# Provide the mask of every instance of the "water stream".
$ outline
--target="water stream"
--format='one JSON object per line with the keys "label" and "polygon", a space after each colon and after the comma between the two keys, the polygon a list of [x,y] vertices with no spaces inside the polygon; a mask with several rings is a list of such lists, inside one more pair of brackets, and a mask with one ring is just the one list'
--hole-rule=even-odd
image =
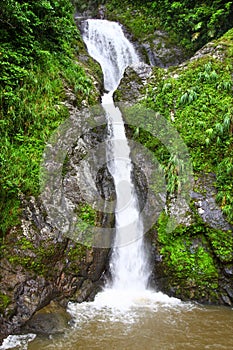
{"label": "water stream", "polygon": [[192,303],[185,303],[175,298],[171,298],[162,293],[151,290],[147,287],[149,275],[147,256],[143,242],[143,227],[138,214],[138,201],[131,178],[132,166],[130,159],[130,151],[125,134],[124,125],[120,111],[115,107],[112,99],[113,93],[119,83],[125,68],[129,65],[138,63],[139,59],[132,45],[125,37],[120,27],[117,23],[100,20],[87,20],[85,24],[83,36],[89,52],[101,65],[104,75],[104,80],[106,92],[102,98],[102,104],[105,110],[109,127],[109,137],[107,151],[108,168],[113,176],[117,195],[116,212],[116,235],[110,265],[112,279],[106,283],[104,290],[98,294],[93,302],[75,303],[69,303],[68,310],[72,317],[71,325],[61,334],[48,337],[30,335],[26,336],[12,336],[8,338],[0,349],[10,349],[33,350],[46,349],[87,350],[91,349],[104,350],[114,349],[133,350],[188,350],[217,349],[230,350],[233,346],[233,309],[222,307],[207,307]]}
{"label": "water stream", "polygon": [[89,20],[85,21],[83,35],[89,54],[100,63],[104,77],[104,87],[107,92],[102,97],[102,105],[106,113],[106,117],[108,122],[108,141],[107,154],[108,168],[114,180],[117,198],[115,211],[116,223],[116,232],[114,245],[110,265],[110,270],[112,277],[111,283],[107,283],[105,291],[108,296],[113,293],[112,300],[119,299],[119,293],[123,293],[129,295],[139,291],[146,290],[149,275],[147,259],[143,242],[143,224],[140,219],[138,202],[132,179],[132,166],[130,158],[130,150],[125,133],[124,124],[120,110],[114,106],[113,98],[113,94],[123,76],[124,71],[127,66],[134,64],[138,64],[140,60],[133,46],[126,38],[119,24],[117,23],[104,20]]}
{"label": "water stream", "polygon": [[180,299],[170,298],[162,293],[158,293],[147,288],[150,272],[148,266],[148,261],[143,240],[143,224],[140,218],[138,201],[132,178],[132,165],[130,157],[130,150],[125,133],[124,123],[119,108],[115,107],[112,96],[120,81],[127,66],[140,63],[139,58],[133,46],[126,38],[119,23],[102,20],[89,19],[84,23],[83,38],[90,55],[99,62],[102,68],[104,77],[104,85],[106,92],[102,97],[102,105],[105,111],[108,124],[107,161],[108,168],[114,180],[117,198],[115,212],[115,221],[116,232],[110,262],[111,281],[107,281],[104,290],[97,295],[94,302],[78,304],[70,303],[68,309],[71,314],[75,318],[87,313],[87,317],[93,313],[108,310],[105,315],[111,319],[122,319],[126,321],[128,317],[132,321],[135,312],[131,308],[138,307],[151,307],[157,303],[163,303],[167,305],[181,304]]}

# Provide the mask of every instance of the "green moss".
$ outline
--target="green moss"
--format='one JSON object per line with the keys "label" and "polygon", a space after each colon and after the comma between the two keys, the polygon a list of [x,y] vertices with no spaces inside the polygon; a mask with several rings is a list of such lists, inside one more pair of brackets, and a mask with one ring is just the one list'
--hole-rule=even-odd
{"label": "green moss", "polygon": [[77,261],[75,262],[82,260],[83,257],[85,256],[87,249],[84,245],[80,244],[76,243],[78,244],[74,244],[68,251],[68,256],[70,261]]}
{"label": "green moss", "polygon": [[80,266],[82,266],[82,262],[86,260],[85,259],[87,254],[87,249],[86,245],[85,245],[78,243],[71,242],[64,253],[65,258],[66,256],[66,261],[68,261],[68,265],[66,262],[66,273],[74,274],[77,276],[80,272]]}
{"label": "green moss", "polygon": [[181,296],[186,299],[190,299],[207,300],[214,302],[218,300],[217,289],[218,291],[219,267],[219,259],[223,264],[233,262],[233,237],[231,231],[226,232],[219,230],[213,229],[207,226],[199,219],[194,224],[187,227],[183,225],[179,225],[171,232],[168,231],[169,217],[164,211],[159,218],[157,226],[159,249],[162,259],[162,263],[164,267],[164,271],[171,287],[175,292],[177,296]]}
{"label": "green moss", "polygon": [[10,303],[11,301],[10,297],[0,292],[0,314],[2,314],[6,311],[5,310]]}
{"label": "green moss", "polygon": [[40,247],[36,245],[31,240],[21,235],[19,229],[17,232],[17,236],[13,235],[6,240],[2,246],[2,255],[14,266],[23,266],[27,270],[37,274],[45,276],[52,273],[51,268],[51,261],[56,261],[61,254],[62,248],[63,247],[58,244],[55,245],[53,241],[41,241]]}
{"label": "green moss", "polygon": [[87,247],[84,245],[70,241],[68,244],[64,242],[62,243],[55,243],[53,239],[41,240],[38,245],[38,241],[32,241],[28,238],[22,235],[18,229],[17,233],[12,233],[5,238],[4,242],[1,246],[1,256],[7,259],[15,267],[21,266],[30,273],[42,276],[46,278],[54,278],[56,272],[60,273],[62,271],[59,270],[62,265],[71,273],[77,274],[80,268],[80,264],[86,255]]}
{"label": "green moss", "polygon": [[98,225],[98,221],[97,217],[98,213],[89,205],[88,204],[80,203],[76,210],[77,216],[76,231],[73,235],[76,240],[78,236],[78,241],[80,241],[86,246],[90,248],[93,244],[93,237],[94,239],[92,228],[97,225]]}
{"label": "green moss", "polygon": [[208,245],[208,242],[205,237],[205,232],[206,230],[204,226],[190,225],[192,226],[187,227],[180,225],[169,234],[167,230],[168,216],[164,213],[162,213],[158,221],[158,241],[160,245],[160,253],[163,257],[163,261],[166,267],[167,275],[171,276],[172,280],[186,288],[190,286],[204,286],[217,283],[218,275],[218,271],[211,250]]}
{"label": "green moss", "polygon": [[223,262],[229,262],[233,261],[233,235],[231,230],[230,230],[226,232],[219,230],[210,230],[207,234],[209,239],[211,243],[211,245],[215,255]]}

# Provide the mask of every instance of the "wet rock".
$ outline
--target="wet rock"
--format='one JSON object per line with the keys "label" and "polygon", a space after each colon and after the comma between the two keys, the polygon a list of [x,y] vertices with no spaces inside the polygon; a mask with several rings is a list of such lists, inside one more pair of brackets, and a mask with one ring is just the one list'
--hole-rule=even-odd
{"label": "wet rock", "polygon": [[123,77],[117,89],[114,93],[113,98],[114,96],[114,101],[118,102],[118,101],[130,104],[132,104],[139,100],[142,92],[142,89],[151,75],[152,73],[152,68],[148,65],[144,63],[139,63],[139,64],[131,66],[126,69]]}
{"label": "wet rock", "polygon": [[216,46],[216,43],[212,42],[209,42],[194,54],[190,59],[190,61],[198,60],[204,56],[210,56],[214,58],[219,60],[223,60],[225,57],[225,49],[222,43]]}
{"label": "wet rock", "polygon": [[208,224],[211,228],[220,229],[224,231],[233,230],[233,228],[226,220],[222,212],[220,207],[216,203],[215,199],[217,192],[216,187],[215,189],[214,183],[216,179],[215,175],[211,173],[203,175],[199,177],[195,185],[195,192],[191,192],[191,198],[193,198],[198,213],[204,222]]}
{"label": "wet rock", "polygon": [[189,205],[185,199],[186,198],[183,198],[169,197],[167,202],[166,209],[170,217],[174,219],[174,227],[181,224],[185,226],[190,226],[193,222],[193,216]]}
{"label": "wet rock", "polygon": [[[228,295],[231,300],[233,299],[233,283],[229,284],[228,284],[224,287],[226,288],[224,288]],[[232,304],[231,301],[230,304]]]}
{"label": "wet rock", "polygon": [[84,281],[80,289],[73,295],[71,300],[76,302],[80,303],[85,300],[87,300],[91,293],[93,288],[92,282],[88,279]]}
{"label": "wet rock", "polygon": [[33,334],[49,336],[50,335],[62,333],[66,330],[69,325],[69,322],[71,318],[69,314],[62,308],[58,304],[51,302],[50,304],[34,314],[32,318],[27,322],[25,326],[21,328],[22,333],[33,333]]}
{"label": "wet rock", "polygon": [[[104,134],[102,126],[92,131],[88,122],[79,143],[72,141],[77,139],[76,128],[80,121],[90,117],[88,113],[78,117],[76,108],[68,102],[70,110],[73,115],[73,121],[63,129],[67,137],[58,138],[55,147],[48,147],[46,169],[54,169],[53,187],[48,186],[48,190],[38,198],[21,196],[22,214],[21,225],[12,229],[5,238],[5,246],[0,261],[1,271],[5,271],[1,276],[1,297],[4,303],[0,308],[0,332],[2,336],[19,332],[23,324],[27,323],[36,312],[54,300],[65,306],[68,300],[78,292],[80,302],[88,298],[93,298],[103,282],[101,278],[108,262],[109,248],[93,247],[80,240],[78,235],[82,230],[72,232],[66,231],[61,219],[63,217],[72,229],[72,221],[79,209],[86,205],[86,199],[82,197],[82,186],[76,175],[80,162],[90,150],[103,140]],[[94,179],[96,194],[103,200],[103,206],[107,197],[114,197],[114,193],[107,189],[112,180],[105,172],[102,177]],[[57,318],[52,321],[49,331],[50,315],[40,316],[36,317],[36,326],[33,322],[30,327],[42,333],[56,332],[59,322]],[[96,213],[96,225],[103,227],[111,227],[114,223],[114,216],[106,216]],[[94,167],[98,171],[98,156],[95,156],[92,164],[87,170],[91,173]],[[67,158],[62,154],[56,158],[56,152],[60,147],[64,147]],[[50,202],[50,188],[55,188],[56,197]],[[56,172],[56,167],[61,169],[60,165],[63,166],[63,174]],[[88,176],[88,171],[83,175]],[[110,241],[111,237],[107,237]]]}
{"label": "wet rock", "polygon": [[226,295],[222,295],[222,299],[224,304],[229,306],[233,306],[232,305],[230,298]]}
{"label": "wet rock", "polygon": [[[177,297],[183,300],[196,300],[203,303],[233,306],[233,285],[232,279],[233,271],[232,266],[233,256],[231,242],[232,227],[226,220],[221,210],[217,205],[215,201],[216,189],[214,185],[215,179],[214,174],[200,174],[194,185],[195,191],[190,191],[191,200],[188,206],[186,201],[177,203],[176,198],[167,197],[165,209],[166,214],[165,216],[168,220],[172,217],[177,219],[172,231],[168,231],[167,221],[161,222],[159,228],[162,232],[162,240],[166,240],[165,245],[161,243],[161,237],[158,241],[158,233],[155,228],[152,228],[148,235],[151,248],[150,248],[152,272],[150,284],[169,295]],[[224,242],[221,243],[219,235],[223,237]],[[204,276],[200,281],[200,275]],[[195,266],[192,264],[195,259]],[[207,271],[210,271],[207,278]],[[197,273],[193,273],[196,269]]]}
{"label": "wet rock", "polygon": [[225,274],[229,276],[233,276],[233,266],[231,265],[224,268],[224,270]]}
{"label": "wet rock", "polygon": [[148,42],[142,43],[142,47],[146,55],[146,60],[150,65],[159,67],[164,68],[171,66],[176,66],[183,62],[187,57],[185,54],[183,49],[176,44],[173,43],[169,36],[167,32],[159,30],[156,30],[154,33],[153,39]]}
{"label": "wet rock", "polygon": [[100,5],[98,8],[97,18],[102,19],[104,19],[106,15],[106,9],[104,5]]}

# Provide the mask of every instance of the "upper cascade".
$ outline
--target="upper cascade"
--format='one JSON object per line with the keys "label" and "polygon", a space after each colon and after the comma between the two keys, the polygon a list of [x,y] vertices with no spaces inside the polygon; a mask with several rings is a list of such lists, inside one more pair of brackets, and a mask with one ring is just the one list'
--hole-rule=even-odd
{"label": "upper cascade", "polygon": [[113,91],[117,88],[124,73],[126,67],[140,62],[139,58],[133,46],[125,36],[121,26],[116,22],[101,20],[89,19],[84,22],[83,33],[83,39],[87,47],[89,53],[94,59],[100,63],[104,77],[104,86],[107,91]]}

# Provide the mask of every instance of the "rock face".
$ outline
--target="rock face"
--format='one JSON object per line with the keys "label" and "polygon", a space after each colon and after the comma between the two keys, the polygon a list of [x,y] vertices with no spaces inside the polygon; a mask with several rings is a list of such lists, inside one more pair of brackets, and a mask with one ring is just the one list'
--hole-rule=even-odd
{"label": "rock face", "polygon": [[72,240],[65,237],[60,236],[58,232],[52,230],[46,222],[46,218],[43,217],[44,209],[33,197],[30,200],[24,201],[25,211],[21,227],[17,227],[8,234],[5,243],[6,248],[3,253],[0,263],[2,273],[1,280],[1,298],[2,302],[0,323],[1,335],[19,331],[22,325],[30,319],[35,312],[45,306],[52,300],[56,300],[65,306],[68,299],[76,300],[80,302],[94,296],[101,285],[101,276],[107,264],[109,251],[108,249],[93,248],[91,249]]}
{"label": "rock face", "polygon": [[125,71],[124,76],[118,88],[115,92],[113,98],[114,96],[114,101],[132,104],[136,102],[140,99],[142,89],[145,85],[147,81],[152,73],[152,67],[142,62],[137,65],[132,66],[128,67]]}
{"label": "rock face", "polygon": [[156,30],[153,36],[153,40],[141,44],[141,52],[143,53],[147,63],[148,63],[152,66],[158,66],[156,67],[166,68],[170,66],[175,66],[183,62],[185,58],[184,51],[179,47],[173,43],[171,41],[168,34],[164,31]]}
{"label": "rock face", "polygon": [[172,233],[167,233],[165,225],[169,216],[177,212],[175,201],[171,201],[167,207],[167,215],[162,215],[156,229],[149,232],[149,240],[152,244],[153,248],[151,253],[153,261],[152,265],[154,283],[159,289],[172,296],[176,296],[184,300],[197,300],[198,302],[209,303],[224,304],[229,306],[233,305],[232,291],[233,287],[232,270],[233,272],[233,227],[227,222],[215,201],[216,190],[214,187],[215,178],[213,174],[204,175],[196,181],[194,188],[195,192],[189,193],[192,199],[189,206],[184,205],[181,209],[187,214],[181,216],[185,219],[176,227]]}
{"label": "rock face", "polygon": [[214,183],[216,180],[215,174],[209,173],[208,175],[204,175],[199,177],[196,183],[196,188],[197,192],[191,192],[191,196],[195,204],[197,211],[203,222],[208,224],[212,228],[221,230],[226,231],[232,230],[233,228],[226,220],[220,208],[216,203],[215,199],[217,192],[216,188],[214,187]]}
{"label": "rock face", "polygon": [[68,326],[69,322],[71,318],[69,314],[60,306],[56,302],[51,302],[49,305],[38,311],[33,316],[30,320],[22,329],[22,333],[30,333],[43,335],[48,336],[55,334],[63,333]]}

